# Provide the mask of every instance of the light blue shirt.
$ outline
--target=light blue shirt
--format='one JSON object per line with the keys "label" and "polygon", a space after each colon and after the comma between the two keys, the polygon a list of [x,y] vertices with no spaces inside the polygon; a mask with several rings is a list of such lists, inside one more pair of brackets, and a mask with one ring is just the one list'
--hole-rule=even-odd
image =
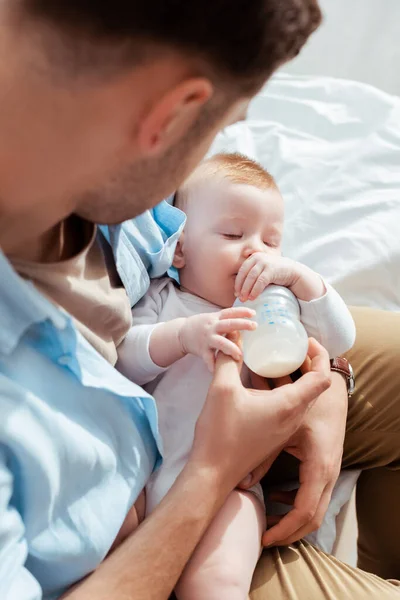
{"label": "light blue shirt", "polygon": [[[11,267],[6,258],[0,254],[0,600],[33,600],[58,598],[66,589],[96,568],[107,554],[128,512],[155,466],[161,451],[155,402],[143,389],[127,380],[93,349],[75,328],[71,318],[41,295],[32,284],[21,279]],[[117,227],[102,227],[101,231],[113,248],[117,269],[133,306],[147,290],[150,278],[164,274],[170,267],[176,242],[184,225],[183,213],[164,202],[157,207],[134,220]]]}

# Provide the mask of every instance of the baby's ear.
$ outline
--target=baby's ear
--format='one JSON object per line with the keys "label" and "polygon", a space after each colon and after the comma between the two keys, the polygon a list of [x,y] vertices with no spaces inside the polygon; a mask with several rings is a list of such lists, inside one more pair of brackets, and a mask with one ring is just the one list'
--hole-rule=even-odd
{"label": "baby's ear", "polygon": [[185,265],[185,259],[183,249],[183,239],[184,233],[182,233],[177,243],[174,256],[173,263],[172,263],[175,268],[180,269],[184,267]]}

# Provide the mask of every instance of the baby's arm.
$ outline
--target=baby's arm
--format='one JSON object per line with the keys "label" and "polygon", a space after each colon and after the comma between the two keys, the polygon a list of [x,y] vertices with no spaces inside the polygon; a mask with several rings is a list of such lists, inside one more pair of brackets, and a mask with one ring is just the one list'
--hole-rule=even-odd
{"label": "baby's arm", "polygon": [[235,281],[235,293],[239,298],[243,302],[257,298],[269,284],[281,285],[290,289],[297,298],[304,301],[310,301],[319,298],[324,295],[326,291],[326,287],[321,276],[308,267],[289,258],[283,257],[279,255],[271,255],[264,252],[256,252],[243,262]]}
{"label": "baby's arm", "polygon": [[204,359],[209,368],[213,370],[216,351],[221,351],[237,360],[241,359],[241,352],[237,345],[225,337],[230,332],[255,329],[256,323],[250,319],[255,314],[252,310],[242,307],[229,308],[216,312],[196,315],[160,322],[163,316],[163,280],[153,282],[149,291],[132,311],[133,325],[122,344],[118,347],[118,361],[117,368],[127,377],[142,386],[153,380],[172,364],[188,354],[196,355]]}
{"label": "baby's arm", "polygon": [[349,350],[354,344],[356,335],[356,331],[354,322],[350,312],[340,295],[328,284],[326,284],[326,292],[322,297],[308,302],[299,300],[301,311],[301,320],[305,327],[309,337],[313,337],[326,348],[331,358],[339,356]]}
{"label": "baby's arm", "polygon": [[153,331],[157,326],[163,306],[162,291],[162,283],[160,279],[160,283],[157,287],[157,281],[152,282],[149,290],[146,294],[137,304],[132,311],[132,319],[133,325],[124,340],[118,347],[118,361],[116,366],[119,371],[134,382],[140,385],[145,385],[153,380],[165,370],[153,362],[149,352],[149,343]]}

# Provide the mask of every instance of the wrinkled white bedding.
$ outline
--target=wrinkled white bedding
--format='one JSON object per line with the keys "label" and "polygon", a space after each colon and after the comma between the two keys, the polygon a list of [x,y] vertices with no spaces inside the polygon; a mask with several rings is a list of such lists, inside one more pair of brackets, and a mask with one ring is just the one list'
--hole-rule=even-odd
{"label": "wrinkled white bedding", "polygon": [[338,79],[277,75],[252,103],[247,121],[227,128],[216,140],[212,151],[237,150],[256,158],[275,176],[286,201],[285,254],[305,263],[319,272],[338,289],[348,303],[400,310],[400,98],[388,95],[368,85]]}

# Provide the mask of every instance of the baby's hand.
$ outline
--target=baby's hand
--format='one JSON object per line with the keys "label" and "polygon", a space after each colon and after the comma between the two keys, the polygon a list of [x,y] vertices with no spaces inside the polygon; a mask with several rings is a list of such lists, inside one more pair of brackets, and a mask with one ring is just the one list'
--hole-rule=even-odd
{"label": "baby's hand", "polygon": [[241,359],[242,355],[240,348],[232,341],[226,338],[225,335],[233,332],[247,330],[254,330],[257,325],[255,321],[249,320],[255,315],[255,311],[244,307],[235,307],[224,309],[218,312],[195,315],[187,318],[182,326],[179,335],[183,354],[192,354],[203,358],[212,373],[214,369],[216,351],[220,351],[238,361]]}
{"label": "baby's hand", "polygon": [[281,285],[288,288],[301,300],[308,301],[321,297],[327,292],[322,278],[308,267],[290,259],[275,255],[271,255],[261,252],[256,252],[244,261],[237,275],[235,283],[235,293],[239,299],[243,302],[256,299],[265,288],[270,284],[274,284]]}

